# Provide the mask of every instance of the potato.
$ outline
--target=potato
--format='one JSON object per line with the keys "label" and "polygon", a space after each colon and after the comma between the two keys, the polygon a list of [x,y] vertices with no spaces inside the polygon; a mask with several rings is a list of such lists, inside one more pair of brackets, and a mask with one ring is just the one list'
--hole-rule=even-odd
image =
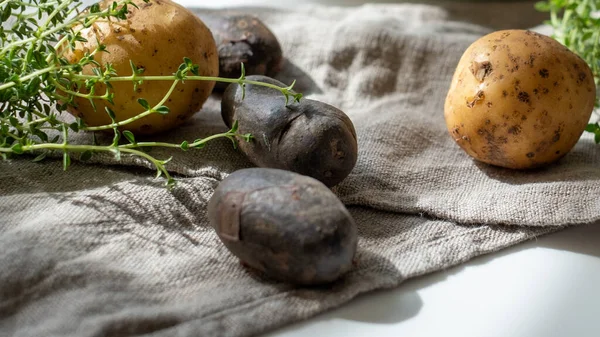
{"label": "potato", "polygon": [[[257,17],[249,14],[223,14],[211,13],[207,15],[201,15],[200,17],[210,29],[216,42],[219,55],[219,77],[238,78],[241,74],[241,63],[244,63],[246,75],[265,75],[271,77],[275,76],[281,69],[283,64],[283,58],[281,46],[272,31]],[[223,90],[227,87],[226,83],[218,82],[214,88]]]}
{"label": "potato", "polygon": [[[298,103],[291,103],[286,106],[285,98],[279,91],[259,85],[246,85],[246,97],[242,100],[242,90],[238,84],[232,84],[226,90],[222,99],[222,116],[226,124],[231,127],[234,120],[238,121],[240,134],[250,133],[254,137],[250,142],[240,141],[239,148],[254,164],[260,167],[278,168],[295,172],[315,178],[331,187],[345,179],[352,170],[357,160],[357,141],[354,127],[349,117],[340,110],[330,105],[315,100],[303,99]],[[285,86],[282,82],[263,76],[249,76],[247,79]]]}
{"label": "potato", "polygon": [[553,39],[535,32],[519,30],[504,30],[491,33],[474,42],[463,54],[455,71],[445,103],[445,118],[448,130],[458,145],[475,159],[489,164],[516,169],[534,168],[554,162],[569,152],[579,139],[589,120],[593,109],[596,91],[591,69],[583,60]]}
{"label": "potato", "polygon": [[[144,69],[143,76],[171,75],[176,72],[184,57],[190,58],[194,63],[199,65],[199,75],[218,76],[218,55],[215,42],[209,30],[202,21],[187,9],[169,0],[150,0],[147,4],[140,0],[134,2],[140,9],[130,8],[127,20],[99,20],[91,27],[82,31],[82,35],[88,42],[78,42],[74,51],[65,53],[68,61],[74,63],[81,59],[85,53],[95,50],[99,43],[106,45],[106,52],[97,54],[95,60],[102,64],[111,63],[120,76],[131,76],[130,59],[138,67]],[[96,111],[86,98],[76,98],[74,103],[78,106],[68,109],[72,114],[81,118],[89,126],[110,125],[111,121],[105,110],[106,105],[115,112],[117,122],[141,114],[145,109],[137,103],[138,98],[145,98],[151,107],[158,103],[164,96],[172,84],[171,80],[166,81],[146,81],[135,90],[132,82],[113,82],[114,105],[101,100],[95,100]],[[211,81],[190,81],[179,83],[166,103],[170,110],[167,115],[153,114],[122,127],[138,134],[154,134],[174,128],[181,124],[200,109],[211,93],[215,83]],[[97,94],[102,94],[106,91],[104,85],[96,85]],[[113,1],[106,0],[100,3],[102,8]],[[83,73],[91,74],[91,68],[87,67]]]}
{"label": "potato", "polygon": [[246,265],[262,272],[273,279],[290,283],[308,285],[332,282],[352,268],[353,262],[357,247],[357,230],[353,219],[342,203],[325,185],[314,179],[284,170],[260,168],[251,168],[235,171],[219,184],[208,204],[208,216],[211,224],[226,247]]}

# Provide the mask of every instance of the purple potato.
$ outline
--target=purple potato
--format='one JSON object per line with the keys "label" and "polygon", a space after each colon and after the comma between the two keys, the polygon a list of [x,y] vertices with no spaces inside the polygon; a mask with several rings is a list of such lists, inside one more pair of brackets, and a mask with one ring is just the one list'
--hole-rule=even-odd
{"label": "purple potato", "polygon": [[[328,104],[314,100],[306,99],[286,105],[285,98],[279,91],[259,85],[246,85],[246,95],[242,100],[242,88],[237,84],[232,84],[226,90],[222,99],[222,118],[230,128],[237,119],[240,134],[250,133],[254,138],[249,142],[239,141],[239,149],[258,167],[278,168],[295,172],[315,178],[330,187],[335,186],[347,177],[353,169],[357,160],[357,144],[356,133],[352,122],[344,112]],[[266,76],[247,76],[248,80],[265,82],[281,86],[286,86],[282,83]]]}
{"label": "purple potato", "polygon": [[[283,63],[283,55],[281,47],[276,37],[266,25],[258,18],[249,14],[213,14],[200,17],[210,29],[216,42],[219,56],[219,77],[238,78],[241,74],[241,63],[244,63],[246,75],[265,75],[273,77],[281,70]],[[217,82],[216,89],[221,90],[226,89],[227,83]]]}
{"label": "purple potato", "polygon": [[333,282],[352,268],[353,262],[357,247],[357,230],[353,218],[339,199],[322,183],[312,178],[284,170],[261,168],[250,168],[236,171],[221,182],[208,203],[208,216],[211,224],[228,250],[248,266],[261,272],[273,279],[294,284],[309,285],[321,284]]}

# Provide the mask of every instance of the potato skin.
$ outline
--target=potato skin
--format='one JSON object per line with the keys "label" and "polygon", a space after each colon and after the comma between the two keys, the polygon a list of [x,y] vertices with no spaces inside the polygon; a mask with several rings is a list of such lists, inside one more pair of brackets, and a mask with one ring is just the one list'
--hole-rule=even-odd
{"label": "potato skin", "polygon": [[[222,118],[229,127],[237,120],[240,134],[250,133],[254,137],[250,142],[240,141],[239,148],[254,164],[260,167],[278,168],[295,172],[312,177],[331,187],[345,179],[355,166],[357,159],[357,143],[355,129],[349,117],[340,110],[330,105],[310,99],[301,99],[300,103],[291,103],[286,106],[284,97],[279,91],[256,85],[246,85],[246,97],[242,101],[242,91],[240,85],[232,84],[226,90],[222,99]],[[267,76],[247,76],[248,80],[265,82],[281,86],[286,86],[282,83]]]}
{"label": "potato skin", "polygon": [[339,199],[325,186],[315,179],[287,171],[262,168],[250,168],[236,171],[221,182],[208,203],[208,216],[211,224],[226,247],[247,265],[264,273],[275,280],[297,284],[308,285],[327,283],[334,281],[351,269],[357,246],[357,230],[353,219]]}
{"label": "potato skin", "polygon": [[[283,56],[281,47],[276,37],[268,27],[257,17],[249,14],[239,13],[220,14],[212,13],[208,15],[201,15],[200,17],[210,29],[216,42],[219,56],[219,77],[236,78],[241,77],[241,63],[244,63],[245,75],[265,75],[271,77],[275,76],[281,69],[283,64]],[[224,90],[228,84],[219,82],[215,85],[215,89]]]}
{"label": "potato skin", "polygon": [[[89,42],[77,42],[74,52],[67,51],[65,55],[69,62],[74,63],[81,59],[85,53],[93,51],[97,46],[96,38],[105,45],[107,52],[97,54],[95,58],[101,65],[111,63],[120,76],[131,76],[130,58],[138,67],[146,69],[142,75],[147,76],[171,75],[176,72],[184,57],[190,58],[194,63],[199,65],[199,75],[218,76],[218,55],[215,42],[210,32],[200,19],[184,7],[169,0],[150,0],[149,4],[140,0],[134,2],[140,9],[130,8],[127,20],[117,21],[98,20],[91,28],[82,30],[82,34]],[[144,110],[137,102],[137,98],[145,98],[152,107],[163,98],[173,81],[146,81],[135,90],[131,82],[113,82],[115,96],[113,105],[102,100],[96,100],[96,112],[86,98],[76,98],[74,102],[77,106],[69,109],[72,114],[83,119],[88,126],[110,125],[111,121],[105,110],[106,105],[115,112],[117,122],[141,114]],[[171,109],[167,115],[154,114],[129,124],[121,129],[130,130],[137,134],[154,134],[174,128],[181,124],[199,110],[211,93],[215,83],[211,81],[187,81],[178,85],[166,104]],[[96,85],[96,94],[102,94],[106,91],[104,85]],[[103,0],[101,7],[111,4],[113,0]],[[85,67],[84,74],[91,74],[91,67]]]}
{"label": "potato skin", "polygon": [[474,42],[463,54],[455,72],[445,103],[445,117],[448,130],[459,146],[475,159],[489,164],[516,169],[534,168],[554,162],[569,152],[579,139],[589,121],[595,101],[596,89],[590,68],[583,60],[553,39],[535,32],[520,30],[504,30],[491,33]]}

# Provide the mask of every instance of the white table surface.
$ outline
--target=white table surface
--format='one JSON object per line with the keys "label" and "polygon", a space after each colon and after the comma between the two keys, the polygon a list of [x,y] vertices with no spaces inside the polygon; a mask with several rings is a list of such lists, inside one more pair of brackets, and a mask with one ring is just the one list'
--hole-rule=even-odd
{"label": "white table surface", "polygon": [[[308,320],[265,335],[265,337],[295,337],[318,336],[340,337],[369,336],[386,337],[390,336],[499,337],[596,337],[600,336],[600,223],[596,225],[580,226],[549,235],[491,254],[474,259],[457,267],[407,281],[398,288],[364,295],[342,307]],[[240,5],[258,5],[287,6],[299,3],[303,0],[227,0],[213,1],[191,0],[175,0],[183,5],[215,8]],[[313,0],[308,2],[347,5],[360,4],[361,0]],[[392,0],[376,2],[398,2]]]}

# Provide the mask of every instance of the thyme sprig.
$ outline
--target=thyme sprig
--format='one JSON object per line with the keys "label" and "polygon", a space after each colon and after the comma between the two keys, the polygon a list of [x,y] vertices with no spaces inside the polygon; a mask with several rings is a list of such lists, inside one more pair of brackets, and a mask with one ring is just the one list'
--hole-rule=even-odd
{"label": "thyme sprig", "polygon": [[[88,160],[96,153],[111,152],[119,160],[122,154],[136,156],[147,160],[155,166],[158,176],[165,176],[169,187],[174,182],[166,167],[169,160],[158,159],[147,153],[146,148],[161,147],[185,150],[203,148],[209,141],[220,138],[231,139],[236,145],[236,139],[251,141],[251,134],[238,134],[237,123],[228,131],[190,142],[186,141],[179,144],[158,142],[137,142],[133,133],[122,129],[128,124],[152,114],[168,114],[170,110],[166,104],[178,83],[185,81],[216,81],[239,84],[245,93],[245,85],[249,84],[265,86],[279,91],[286,97],[286,105],[290,100],[299,101],[302,95],[293,91],[293,85],[282,87],[263,82],[247,80],[244,70],[239,78],[199,76],[199,66],[185,57],[174,74],[166,76],[145,75],[143,68],[136,67],[135,60],[131,60],[131,74],[118,74],[111,64],[99,64],[95,59],[96,54],[105,52],[106,46],[99,43],[95,50],[88,52],[76,63],[70,63],[64,55],[66,51],[74,49],[77,42],[86,42],[80,32],[99,20],[124,20],[131,7],[137,7],[132,0],[118,0],[103,10],[99,4],[94,4],[86,10],[80,10],[81,0],[0,0],[0,114],[0,156],[5,159],[15,155],[30,153],[38,154],[34,161],[40,161],[53,152],[62,153],[64,170],[69,167],[72,155],[77,154],[76,158],[83,161]],[[134,84],[134,88],[146,81],[166,81],[172,81],[170,88],[159,102],[152,106],[142,97],[137,102],[146,110],[140,114],[125,120],[117,121],[113,109],[108,107],[103,111],[112,119],[110,124],[98,126],[88,126],[79,118],[69,121],[63,117],[66,110],[73,102],[75,97],[87,98],[95,108],[96,100],[103,100],[113,104],[114,94],[111,83],[126,81]],[[73,144],[69,142],[71,133],[105,131],[113,131],[114,135],[111,144],[97,144],[94,138],[93,144]],[[104,93],[96,93],[97,84],[103,84]],[[91,67],[93,74],[83,72],[84,67]]]}

